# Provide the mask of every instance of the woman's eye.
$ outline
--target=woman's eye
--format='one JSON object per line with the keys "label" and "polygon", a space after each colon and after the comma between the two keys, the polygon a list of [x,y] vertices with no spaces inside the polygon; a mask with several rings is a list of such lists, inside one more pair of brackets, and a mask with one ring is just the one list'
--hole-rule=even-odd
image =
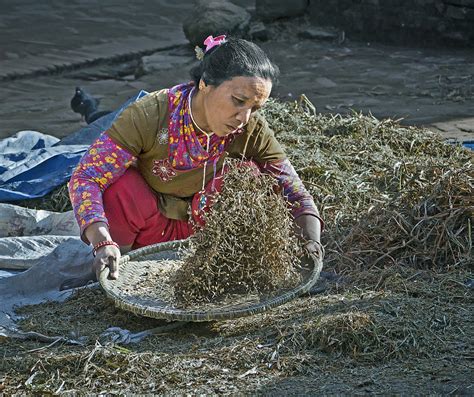
{"label": "woman's eye", "polygon": [[239,105],[241,105],[245,103],[245,101],[241,99],[234,97],[233,98],[234,102]]}

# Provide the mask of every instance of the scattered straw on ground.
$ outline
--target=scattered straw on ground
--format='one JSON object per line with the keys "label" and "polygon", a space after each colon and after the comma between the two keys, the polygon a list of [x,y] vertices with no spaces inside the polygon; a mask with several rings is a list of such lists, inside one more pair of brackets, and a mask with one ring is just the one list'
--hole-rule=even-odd
{"label": "scattered straw on ground", "polygon": [[273,310],[250,317],[204,324],[191,324],[178,333],[151,337],[136,346],[96,343],[97,335],[112,325],[137,329],[151,328],[150,320],[132,317],[132,323],[121,321],[122,315],[98,292],[82,305],[76,301],[32,307],[24,312],[23,328],[54,335],[74,332],[89,337],[85,347],[55,345],[50,347],[34,342],[3,341],[3,356],[0,362],[0,388],[6,393],[67,393],[264,394],[419,394],[420,389],[429,394],[468,394],[472,393],[474,313],[472,241],[473,185],[472,152],[459,146],[445,144],[431,131],[399,126],[396,122],[355,114],[344,117],[313,114],[310,106],[272,101],[265,109],[266,116],[325,218],[326,269],[345,273],[338,284],[331,284],[324,295],[300,298]]}
{"label": "scattered straw on ground", "polygon": [[8,391],[20,384],[23,390],[33,392],[60,391],[81,392],[118,391],[132,393],[160,392],[173,393],[230,393],[263,390],[283,377],[311,375],[325,384],[327,376],[336,370],[341,380],[348,378],[356,366],[367,378],[377,367],[400,367],[409,373],[405,363],[421,362],[432,370],[438,360],[450,365],[452,370],[462,374],[462,365],[469,365],[473,319],[467,315],[474,302],[474,296],[461,283],[470,274],[440,275],[432,273],[408,282],[419,290],[437,293],[435,300],[415,295],[416,290],[396,292],[389,289],[359,290],[357,284],[346,292],[298,299],[271,311],[245,318],[208,323],[193,323],[173,334],[152,336],[137,345],[119,345],[100,340],[97,336],[112,325],[136,331],[151,328],[162,323],[117,311],[99,289],[83,289],[67,302],[27,307],[20,312],[26,317],[21,325],[24,330],[34,330],[51,335],[73,331],[76,338],[83,337],[87,343],[84,347],[61,345],[47,346],[31,342],[15,347],[12,343],[5,351],[10,351],[0,365]]}

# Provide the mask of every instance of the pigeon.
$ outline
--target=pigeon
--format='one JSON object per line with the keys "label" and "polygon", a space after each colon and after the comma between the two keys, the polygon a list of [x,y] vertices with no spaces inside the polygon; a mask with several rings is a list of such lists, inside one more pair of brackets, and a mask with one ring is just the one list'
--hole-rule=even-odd
{"label": "pigeon", "polygon": [[112,112],[110,111],[98,111],[100,100],[95,98],[79,87],[76,87],[75,94],[71,100],[71,109],[75,112],[80,114],[84,117],[87,124],[90,124],[98,119],[103,116]]}

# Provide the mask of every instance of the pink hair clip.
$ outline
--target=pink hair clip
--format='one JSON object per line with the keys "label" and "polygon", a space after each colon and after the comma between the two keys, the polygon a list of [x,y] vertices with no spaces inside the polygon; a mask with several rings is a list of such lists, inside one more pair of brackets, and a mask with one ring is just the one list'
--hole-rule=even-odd
{"label": "pink hair clip", "polygon": [[221,35],[214,38],[212,37],[214,36],[210,35],[204,41],[204,45],[206,45],[205,51],[204,52],[206,53],[211,49],[216,46],[220,45],[225,42],[226,42],[226,35]]}

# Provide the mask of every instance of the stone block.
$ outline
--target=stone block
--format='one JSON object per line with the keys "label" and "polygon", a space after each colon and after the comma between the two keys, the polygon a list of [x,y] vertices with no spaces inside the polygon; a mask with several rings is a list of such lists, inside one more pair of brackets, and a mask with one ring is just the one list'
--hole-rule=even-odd
{"label": "stone block", "polygon": [[469,21],[469,25],[470,29],[468,29],[472,32],[474,32],[474,23],[473,25],[471,21],[474,21],[474,9],[467,9],[465,16],[466,21]]}
{"label": "stone block", "polygon": [[380,4],[379,0],[364,0],[364,3],[372,6],[379,7],[380,5]]}
{"label": "stone block", "polygon": [[434,4],[434,0],[414,0],[414,8],[419,8],[417,7],[423,8],[427,6],[433,6]]}
{"label": "stone block", "polygon": [[[311,0],[308,9],[310,19],[317,27],[324,26],[333,26],[348,33],[353,38],[360,38],[364,40],[374,40],[399,44],[445,45],[450,43],[473,46],[469,41],[474,35],[474,0],[414,0],[410,2],[403,0],[335,0],[331,2],[325,2],[321,0]],[[300,37],[311,37],[311,32],[299,33]]]}
{"label": "stone block", "polygon": [[139,63],[135,72],[135,75],[137,78],[144,75],[164,70],[176,68],[188,63],[193,60],[193,59],[188,56],[172,55],[165,54],[161,53],[156,53],[149,56],[142,57]]}
{"label": "stone block", "polygon": [[434,4],[435,8],[441,16],[442,15],[445,13],[446,9],[446,4],[441,0],[436,0]]}
{"label": "stone block", "polygon": [[466,7],[470,8],[474,8],[474,0],[445,0],[445,3],[447,3],[451,5]]}
{"label": "stone block", "polygon": [[225,0],[218,1],[214,0],[209,1],[203,0],[197,0],[189,15],[183,22],[183,30],[186,37],[192,45],[203,46],[203,42],[207,36],[212,35],[231,34],[237,37],[246,35],[249,27],[251,15],[245,9]]}
{"label": "stone block", "polygon": [[304,14],[308,8],[309,0],[294,0],[290,1],[286,0],[256,0],[256,13],[258,17],[264,21],[270,21],[275,20],[281,18],[286,18],[299,16]]}
{"label": "stone block", "polygon": [[445,39],[451,42],[455,42],[464,43],[466,42],[466,37],[462,32],[456,31],[450,31],[445,33],[441,36]]}
{"label": "stone block", "polygon": [[309,39],[324,41],[332,41],[337,40],[339,36],[339,32],[332,29],[326,28],[322,28],[310,27],[298,32],[298,36],[302,38]]}
{"label": "stone block", "polygon": [[365,24],[362,17],[361,13],[355,10],[347,10],[342,14],[345,20],[344,22],[345,22],[343,26],[344,29],[350,32],[362,32],[364,29]]}

